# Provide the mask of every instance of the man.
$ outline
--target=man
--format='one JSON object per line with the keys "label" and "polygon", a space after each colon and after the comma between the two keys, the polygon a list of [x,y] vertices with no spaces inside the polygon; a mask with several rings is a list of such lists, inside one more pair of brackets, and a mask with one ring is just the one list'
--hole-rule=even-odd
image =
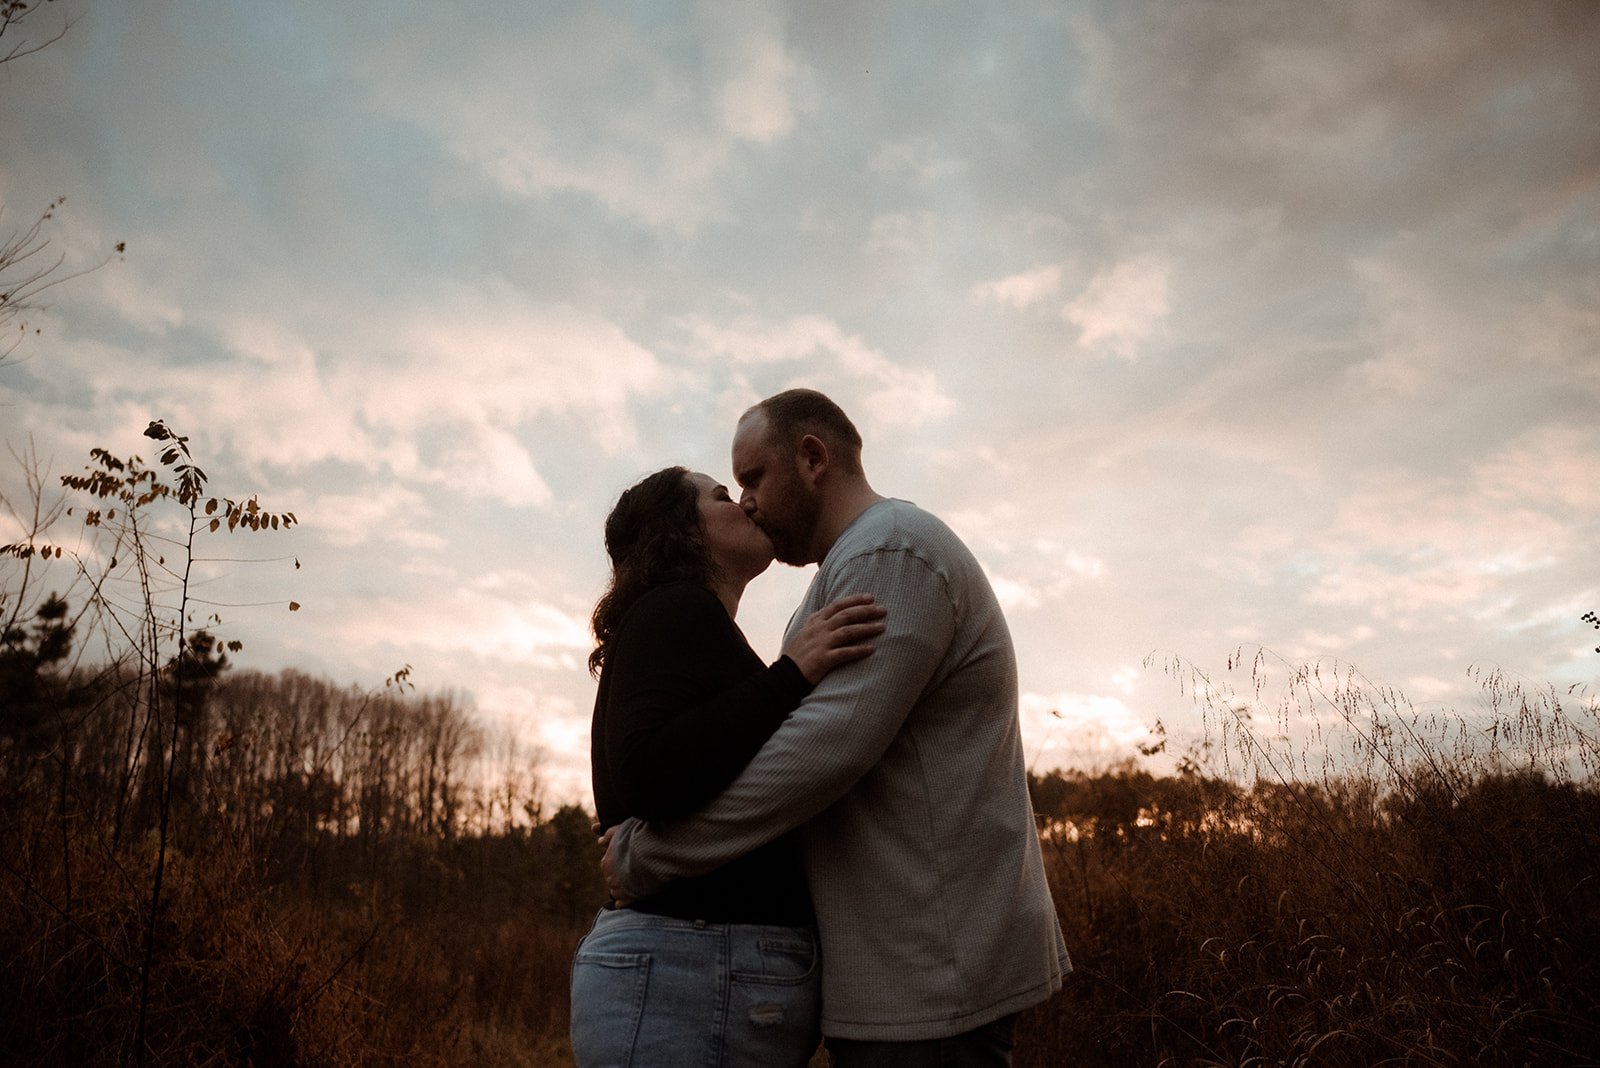
{"label": "man", "polygon": [[673,879],[706,872],[800,825],[823,953],[823,1030],[834,1065],[1007,1065],[1016,1013],[1058,990],[1069,962],[1046,881],[1029,797],[1018,723],[1016,663],[1008,629],[987,579],[969,550],[941,521],[907,502],[882,497],[870,487],[860,462],[861,437],[843,411],[820,392],[793,389],[763,401],[740,417],[731,459],[745,509],[772,539],[779,561],[821,565],[790,625],[845,593],[871,593],[889,612],[872,657],[834,671],[819,684],[731,785],[711,804],[685,819],[618,827],[604,863],[618,900],[646,897]]}

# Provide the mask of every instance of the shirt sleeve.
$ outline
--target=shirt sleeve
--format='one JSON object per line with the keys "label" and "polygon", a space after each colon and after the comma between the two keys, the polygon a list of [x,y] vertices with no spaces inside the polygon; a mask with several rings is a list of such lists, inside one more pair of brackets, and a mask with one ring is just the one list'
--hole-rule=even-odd
{"label": "shirt sleeve", "polygon": [[611,679],[606,722],[606,751],[618,797],[625,811],[653,820],[681,815],[705,804],[731,782],[811,688],[793,661],[786,657],[707,697],[707,679],[726,671],[730,648],[743,651],[745,642],[719,602],[701,590],[665,589],[641,602],[617,642],[607,666]]}
{"label": "shirt sleeve", "polygon": [[946,583],[926,562],[908,550],[881,550],[848,560],[836,573],[822,599],[824,603],[850,593],[870,593],[887,611],[884,631],[869,658],[832,670],[784,722],[732,783],[709,804],[685,818],[649,822],[623,821],[612,844],[612,859],[622,887],[635,899],[649,896],[673,880],[703,874],[779,836],[826,808],[865,775],[886,751],[946,655],[955,631],[955,614]]}

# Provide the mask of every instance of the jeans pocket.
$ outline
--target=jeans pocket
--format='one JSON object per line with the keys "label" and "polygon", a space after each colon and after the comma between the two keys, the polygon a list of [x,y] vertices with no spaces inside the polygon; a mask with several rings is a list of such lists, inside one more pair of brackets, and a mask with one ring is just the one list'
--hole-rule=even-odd
{"label": "jeans pocket", "polygon": [[731,973],[725,1042],[727,1068],[806,1068],[821,1038],[819,1026],[821,978],[819,956],[814,943],[781,939],[764,939],[757,943],[759,970],[752,970],[746,960],[747,969]]}
{"label": "jeans pocket", "polygon": [[626,1068],[631,1062],[640,1027],[648,986],[651,958],[649,954],[624,954],[580,951],[574,958],[571,981],[570,1036],[575,1062],[580,1068]]}
{"label": "jeans pocket", "polygon": [[775,937],[758,939],[757,944],[759,970],[735,969],[732,977],[738,981],[781,984],[805,983],[812,978],[818,966],[818,953],[814,940]]}

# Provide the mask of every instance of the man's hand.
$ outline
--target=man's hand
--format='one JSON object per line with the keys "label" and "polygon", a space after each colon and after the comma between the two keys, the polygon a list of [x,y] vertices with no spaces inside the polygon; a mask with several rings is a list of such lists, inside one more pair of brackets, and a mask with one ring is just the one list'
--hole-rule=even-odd
{"label": "man's hand", "polygon": [[617,907],[626,907],[632,903],[632,899],[626,895],[616,874],[611,847],[617,828],[614,826],[604,832],[599,839],[599,843],[605,850],[601,862],[602,870],[612,902]]}

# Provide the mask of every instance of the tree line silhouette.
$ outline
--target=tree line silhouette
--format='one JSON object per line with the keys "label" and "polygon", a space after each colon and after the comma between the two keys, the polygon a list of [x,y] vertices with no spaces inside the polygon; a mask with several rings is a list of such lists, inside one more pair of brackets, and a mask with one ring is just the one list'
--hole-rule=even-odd
{"label": "tree line silhouette", "polygon": [[[19,1064],[185,1063],[200,1049],[222,1050],[235,1063],[381,1063],[386,1033],[415,1013],[386,990],[423,964],[395,962],[412,942],[436,948],[427,969],[490,968],[493,985],[518,987],[543,971],[524,967],[526,950],[556,939],[556,961],[604,897],[589,813],[575,804],[545,809],[534,755],[486,733],[456,696],[416,693],[402,680],[370,693],[290,670],[274,674],[233,670],[226,652],[206,630],[190,634],[185,653],[162,666],[158,686],[186,692],[183,718],[169,735],[141,728],[139,680],[122,669],[67,667],[74,647],[68,604],[54,596],[0,641],[0,899],[4,997],[31,1010],[9,1016],[0,1041]],[[168,886],[147,963],[139,944],[149,921],[164,767],[170,796]],[[420,1017],[432,1027],[484,993],[459,989],[441,1003],[437,989]],[[527,1003],[564,1018],[564,991],[547,982]],[[331,997],[358,988],[365,1011],[326,1013]],[[486,962],[475,940],[503,938],[502,955]],[[203,981],[217,971],[235,973],[233,990]],[[141,1002],[146,1016],[142,1050],[137,1047]],[[447,934],[459,952],[445,953],[439,940]],[[226,916],[248,928],[217,929]],[[335,1056],[339,1042],[360,1053]]]}

